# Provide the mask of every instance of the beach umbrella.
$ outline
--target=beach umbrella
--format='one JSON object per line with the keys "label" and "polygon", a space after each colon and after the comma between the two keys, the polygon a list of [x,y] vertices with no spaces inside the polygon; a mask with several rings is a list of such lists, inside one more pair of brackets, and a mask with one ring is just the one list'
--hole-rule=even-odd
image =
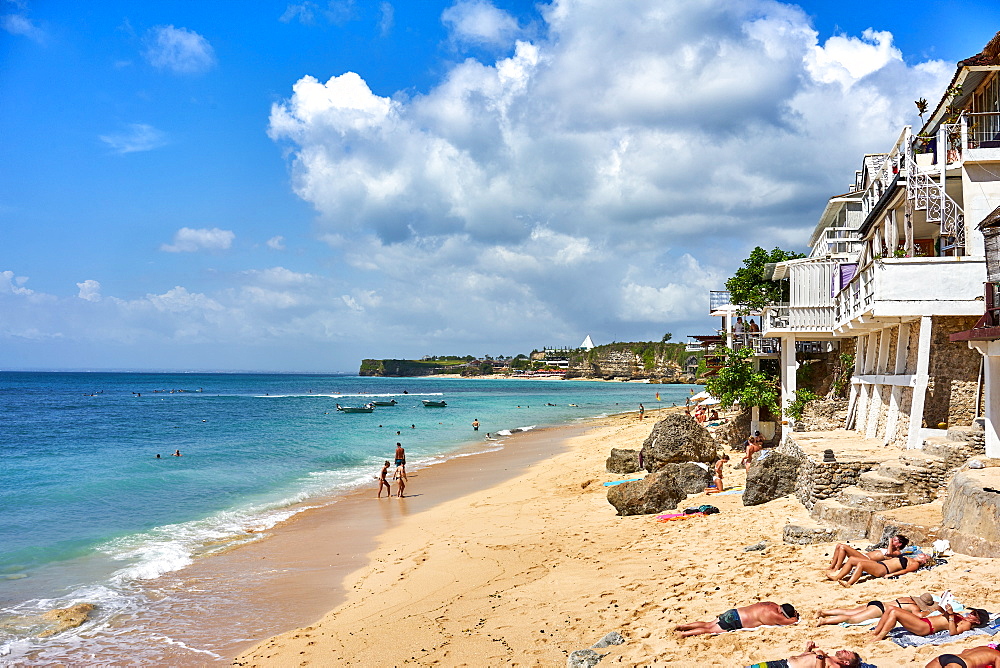
{"label": "beach umbrella", "polygon": [[698,402],[710,398],[711,395],[706,391],[702,391],[690,397],[691,401]]}
{"label": "beach umbrella", "polygon": [[701,406],[706,406],[719,404],[720,402],[719,400],[713,397],[709,397],[701,402]]}

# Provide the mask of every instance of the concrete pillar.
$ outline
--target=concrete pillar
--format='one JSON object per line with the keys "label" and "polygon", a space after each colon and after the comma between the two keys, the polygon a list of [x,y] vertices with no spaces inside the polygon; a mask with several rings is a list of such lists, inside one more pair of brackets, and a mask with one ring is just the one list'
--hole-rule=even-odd
{"label": "concrete pillar", "polygon": [[[891,444],[895,439],[898,426],[903,387],[895,383],[891,390],[886,426],[886,443]],[[893,371],[894,376],[905,374],[907,354],[909,342],[909,323],[901,323],[897,330],[897,343]]]}
{"label": "concrete pillar", "polygon": [[931,345],[932,321],[931,316],[921,316],[919,329],[917,364],[914,374],[913,393],[910,411],[910,418],[907,441],[907,448],[921,448],[922,440],[920,435],[922,427],[922,419],[926,396],[926,391],[929,379],[929,358]]}
{"label": "concrete pillar", "polygon": [[796,361],[795,340],[795,335],[782,335],[781,340],[781,403],[782,413],[794,401],[797,388],[796,370],[798,366]]}
{"label": "concrete pillar", "polygon": [[1000,341],[989,341],[985,342],[970,342],[970,346],[976,348],[984,357],[985,364],[984,373],[984,395],[985,438],[986,456],[993,458],[1000,457],[1000,411]]}

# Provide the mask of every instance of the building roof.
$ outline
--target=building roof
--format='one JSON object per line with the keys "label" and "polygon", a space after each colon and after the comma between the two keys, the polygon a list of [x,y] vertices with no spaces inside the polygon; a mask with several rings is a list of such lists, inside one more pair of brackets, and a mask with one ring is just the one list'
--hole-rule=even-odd
{"label": "building roof", "polygon": [[1000,227],[1000,206],[995,209],[980,222],[977,229],[983,230],[990,228],[995,228]]}
{"label": "building roof", "polygon": [[[997,32],[980,53],[958,62],[956,72],[940,100],[918,134],[926,136],[931,134],[944,120],[950,107],[964,108],[968,102],[975,90],[988,73],[984,71],[976,71],[970,68],[985,68],[1000,69],[1000,32]],[[959,92],[954,94],[957,87]]]}
{"label": "building roof", "polygon": [[580,348],[588,350],[592,349],[596,347],[589,334],[588,334],[583,342],[581,343]]}

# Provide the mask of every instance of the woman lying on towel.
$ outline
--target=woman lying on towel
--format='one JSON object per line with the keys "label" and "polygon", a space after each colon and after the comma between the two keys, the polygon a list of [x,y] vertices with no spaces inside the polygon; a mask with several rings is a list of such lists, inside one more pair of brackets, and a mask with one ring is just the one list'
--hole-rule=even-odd
{"label": "woman lying on towel", "polygon": [[839,570],[832,570],[827,573],[827,577],[846,587],[852,586],[866,573],[874,577],[883,577],[899,575],[913,572],[926,564],[930,559],[930,555],[919,553],[913,556],[907,557],[902,556],[880,561],[875,561],[865,558],[850,557]]}
{"label": "woman lying on towel", "polygon": [[887,608],[872,633],[875,640],[882,640],[898,624],[915,635],[926,636],[937,632],[946,630],[953,636],[986,624],[989,620],[989,613],[981,609],[973,609],[964,615],[953,612],[951,605],[945,605],[944,614],[925,617],[897,608]]}
{"label": "woman lying on towel", "polygon": [[817,611],[818,625],[830,625],[843,623],[854,624],[879,618],[888,609],[894,607],[923,616],[934,611],[944,611],[934,601],[931,594],[925,593],[918,597],[901,597],[883,602],[875,600],[854,608],[841,608],[822,610]]}

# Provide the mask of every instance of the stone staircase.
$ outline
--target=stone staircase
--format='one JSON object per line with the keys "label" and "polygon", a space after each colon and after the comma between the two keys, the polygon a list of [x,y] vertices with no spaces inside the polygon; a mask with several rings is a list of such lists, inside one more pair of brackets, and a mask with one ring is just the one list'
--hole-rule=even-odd
{"label": "stone staircase", "polygon": [[981,456],[985,453],[984,433],[980,427],[950,427],[945,435],[926,438],[920,450],[905,450],[895,459],[886,461],[858,476],[857,483],[841,489],[835,497],[815,501],[809,514],[818,524],[812,527],[790,526],[785,529],[786,542],[803,543],[842,539],[879,538],[868,534],[879,522],[872,522],[876,513],[933,502],[946,487],[952,474],[972,457]]}

